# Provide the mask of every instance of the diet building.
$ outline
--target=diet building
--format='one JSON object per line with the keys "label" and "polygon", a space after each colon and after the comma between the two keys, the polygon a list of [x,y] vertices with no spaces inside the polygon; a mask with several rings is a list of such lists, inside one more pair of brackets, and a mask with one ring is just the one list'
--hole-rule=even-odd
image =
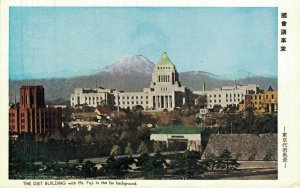
{"label": "diet building", "polygon": [[[92,91],[92,89],[83,89],[77,88],[70,98],[71,106],[86,104],[90,106],[99,106],[100,98],[100,94],[102,99],[106,99],[100,104],[111,106],[113,105],[122,108],[128,109],[132,109],[138,106],[143,107],[144,110],[157,110],[155,111],[172,110],[181,107],[184,105],[189,106],[194,106],[194,95],[186,86],[182,86],[179,79],[179,75],[174,64],[170,60],[166,52],[164,52],[161,58],[155,66],[152,75],[152,79],[149,88],[144,88],[142,92],[129,92],[114,90],[108,90],[104,91],[103,89],[99,90],[99,94],[95,88],[92,92],[85,92],[88,91]],[[104,92],[108,96],[112,95],[114,97],[103,97],[105,96]]]}

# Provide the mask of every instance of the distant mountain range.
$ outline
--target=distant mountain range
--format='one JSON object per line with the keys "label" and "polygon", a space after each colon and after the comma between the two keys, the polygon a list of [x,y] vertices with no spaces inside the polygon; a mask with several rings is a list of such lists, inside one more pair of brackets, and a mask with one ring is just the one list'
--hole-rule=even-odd
{"label": "distant mountain range", "polygon": [[[9,91],[10,101],[13,101],[15,95],[19,98],[19,90],[22,85],[43,85],[45,89],[45,96],[46,100],[51,101],[61,98],[69,101],[70,93],[74,92],[74,88],[83,87],[96,87],[113,88],[128,91],[142,91],[142,89],[149,86],[151,79],[152,72],[155,66],[156,65],[141,55],[135,55],[137,56],[125,57],[116,62],[111,65],[107,66],[95,73],[88,76],[84,76],[68,78],[39,79],[23,80],[9,80]],[[270,85],[277,91],[277,78],[275,77],[255,75],[246,71],[240,70],[231,74],[221,75],[216,75],[211,73],[200,71],[181,72],[179,75],[181,83],[189,88],[193,90],[202,90],[202,85],[205,81],[207,89],[211,89],[225,85],[240,84],[244,85],[249,84],[258,84],[263,89],[267,89]]]}

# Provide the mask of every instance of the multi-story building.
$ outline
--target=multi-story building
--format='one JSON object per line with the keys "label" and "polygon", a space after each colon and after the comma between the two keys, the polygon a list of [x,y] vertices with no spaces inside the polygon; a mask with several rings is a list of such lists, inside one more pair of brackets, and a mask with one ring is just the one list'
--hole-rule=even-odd
{"label": "multi-story building", "polygon": [[46,108],[45,104],[44,95],[44,88],[41,86],[22,86],[20,90],[20,104],[14,106],[9,109],[9,131],[16,133],[28,132],[35,133],[44,133],[49,132],[55,130],[60,126],[62,122],[61,115],[62,113],[61,108],[56,108],[50,107]]}
{"label": "multi-story building", "polygon": [[99,87],[100,88],[93,88],[95,89],[89,88],[75,88],[75,90],[73,94],[71,94],[70,98],[71,106],[81,105],[86,104],[86,105],[95,107],[100,106],[108,106],[113,107],[114,105],[114,100],[113,89],[107,89]]}
{"label": "multi-story building", "polygon": [[186,105],[190,106],[194,104],[194,97],[192,93],[186,86],[182,86],[179,80],[179,75],[177,71],[175,66],[168,57],[166,52],[164,52],[161,58],[155,66],[154,70],[152,74],[152,79],[149,88],[144,88],[142,92],[123,92],[115,91],[115,104],[123,108],[132,108],[138,105],[142,106],[145,110],[158,110],[160,111],[165,109],[169,110]]}
{"label": "multi-story building", "polygon": [[259,86],[253,84],[244,86],[236,84],[237,85],[229,86],[224,86],[220,88],[216,88],[212,90],[205,90],[205,86],[203,86],[203,91],[194,91],[192,92],[196,95],[205,95],[206,97],[207,107],[208,109],[212,109],[215,105],[219,105],[223,107],[225,107],[229,105],[236,105],[236,106],[241,102],[245,100],[245,95],[248,94],[254,94],[259,92]]}
{"label": "multi-story building", "polygon": [[[106,104],[113,104],[119,107],[132,109],[137,106],[141,106],[146,110],[156,110],[161,111],[165,109],[169,110],[186,105],[190,106],[194,104],[194,96],[192,92],[186,87],[181,85],[179,79],[179,75],[176,69],[174,64],[169,59],[165,51],[156,66],[152,74],[152,80],[149,88],[145,88],[140,92],[128,92],[109,89],[105,90],[91,89],[75,89],[75,93],[71,95],[71,105],[74,106],[77,104],[83,104],[85,103],[90,106],[97,106],[100,101],[101,97],[105,100]],[[115,97],[110,97],[112,95]]]}
{"label": "multi-story building", "polygon": [[255,111],[262,112],[276,112],[278,107],[278,102],[277,91],[274,91],[270,86],[269,89],[266,91],[261,93],[253,94],[249,94],[245,95],[245,99],[244,103],[239,105],[239,110],[242,110],[248,107],[253,107]]}

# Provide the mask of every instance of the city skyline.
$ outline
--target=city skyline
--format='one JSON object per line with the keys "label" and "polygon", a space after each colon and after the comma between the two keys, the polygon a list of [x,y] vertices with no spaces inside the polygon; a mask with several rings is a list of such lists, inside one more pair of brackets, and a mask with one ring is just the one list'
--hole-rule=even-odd
{"label": "city skyline", "polygon": [[158,62],[161,52],[167,51],[179,72],[195,70],[210,72],[219,75],[231,73],[240,70],[244,70],[260,75],[277,76],[277,8],[152,8],[148,7],[136,8],[132,7],[126,8],[86,8],[12,7],[10,11],[10,61],[9,78],[15,80],[60,77],[68,77],[84,75],[96,72],[126,56],[141,54],[154,63]]}

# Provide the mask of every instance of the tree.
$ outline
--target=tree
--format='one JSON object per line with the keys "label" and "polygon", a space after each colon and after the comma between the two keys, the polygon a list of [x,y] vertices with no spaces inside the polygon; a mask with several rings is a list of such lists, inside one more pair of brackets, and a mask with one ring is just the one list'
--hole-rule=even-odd
{"label": "tree", "polygon": [[207,168],[205,163],[203,163],[199,162],[200,156],[201,155],[197,152],[193,151],[187,151],[182,155],[177,155],[175,159],[171,162],[170,167],[171,170],[172,168],[173,174],[181,176],[183,178],[189,178],[197,174],[202,174],[207,171]]}
{"label": "tree", "polygon": [[90,177],[94,177],[96,175],[97,169],[95,166],[96,164],[90,161],[86,161],[83,165],[81,170],[83,175],[85,178]]}
{"label": "tree", "polygon": [[162,155],[158,152],[152,157],[149,156],[148,153],[142,153],[137,159],[136,165],[140,171],[144,174],[145,178],[158,179],[159,179],[166,173],[166,169],[165,168],[167,165],[163,155]]}
{"label": "tree", "polygon": [[231,152],[228,150],[226,149],[220,154],[219,159],[220,159],[217,167],[223,169],[225,168],[226,169],[226,173],[228,173],[230,169],[231,170],[236,170],[239,165],[240,165],[235,158],[231,156]]}
{"label": "tree", "polygon": [[114,145],[111,150],[110,155],[111,156],[117,156],[121,154],[121,149],[118,145]]}
{"label": "tree", "polygon": [[148,153],[148,148],[146,144],[142,141],[137,150],[137,153],[143,154],[144,153]]}
{"label": "tree", "polygon": [[130,168],[131,170],[130,165],[134,163],[134,159],[131,157],[118,158],[118,159],[112,156],[107,159],[106,164],[103,165],[101,169],[101,173],[102,172],[107,175],[111,177],[112,178],[120,178],[124,177],[124,176],[128,171]]}
{"label": "tree", "polygon": [[212,170],[210,171],[214,171],[214,170],[218,163],[220,159],[212,153],[213,154],[209,154],[209,156],[203,161],[206,165],[208,167]]}
{"label": "tree", "polygon": [[159,141],[157,141],[153,143],[153,149],[155,153],[163,151],[162,150],[162,149],[161,145]]}
{"label": "tree", "polygon": [[138,138],[143,141],[150,140],[151,131],[149,127],[142,125],[144,126],[139,126],[138,129]]}
{"label": "tree", "polygon": [[126,155],[130,155],[130,157],[133,153],[133,150],[130,142],[129,142],[126,147],[124,152]]}

